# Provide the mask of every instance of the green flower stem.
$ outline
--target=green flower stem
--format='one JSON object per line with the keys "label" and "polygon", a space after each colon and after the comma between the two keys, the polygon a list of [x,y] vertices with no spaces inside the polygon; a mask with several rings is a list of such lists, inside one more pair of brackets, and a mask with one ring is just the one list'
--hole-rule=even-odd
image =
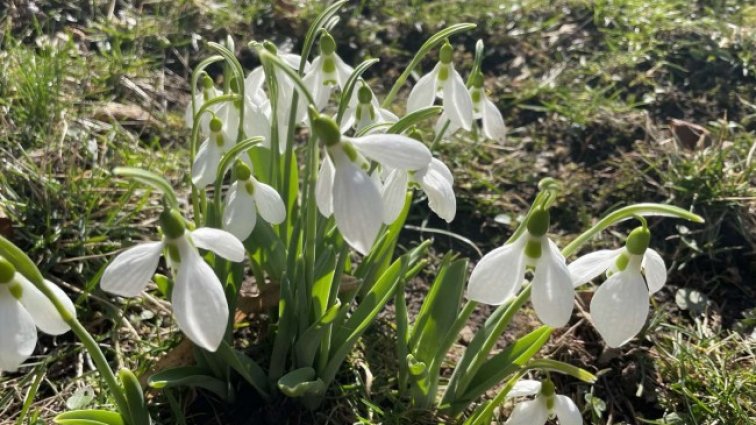
{"label": "green flower stem", "polygon": [[562,250],[562,254],[566,257],[575,253],[594,236],[605,229],[614,224],[636,216],[655,216],[674,217],[698,223],[704,223],[704,219],[700,216],[677,207],[662,204],[648,203],[641,203],[628,206],[620,209],[609,214],[603,218],[596,224],[580,235]]}

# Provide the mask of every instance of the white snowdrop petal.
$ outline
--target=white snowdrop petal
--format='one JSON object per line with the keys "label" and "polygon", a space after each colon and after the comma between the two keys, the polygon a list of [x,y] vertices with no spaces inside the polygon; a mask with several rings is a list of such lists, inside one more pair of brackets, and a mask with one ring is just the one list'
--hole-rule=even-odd
{"label": "white snowdrop petal", "polygon": [[345,240],[356,250],[364,255],[370,251],[383,221],[383,207],[380,193],[375,184],[367,174],[348,160],[340,161],[336,167],[334,180],[333,199],[333,213],[337,226]]}
{"label": "white snowdrop petal", "polygon": [[456,197],[452,186],[453,178],[447,167],[440,161],[434,158],[426,171],[419,176],[416,175],[423,190],[427,194],[429,207],[440,217],[447,222],[451,222],[454,218],[456,214]]}
{"label": "white snowdrop petal", "polygon": [[245,79],[245,97],[250,95],[254,96],[261,91],[265,80],[265,75],[264,70],[262,66],[258,66],[249,73]]}
{"label": "white snowdrop petal", "polygon": [[244,246],[239,239],[229,232],[219,229],[206,227],[202,227],[195,230],[190,233],[191,239],[197,247],[211,251],[220,256],[230,261],[237,262],[243,261],[246,255]]}
{"label": "white snowdrop petal", "polygon": [[397,219],[404,207],[406,199],[408,179],[407,171],[402,170],[392,170],[388,176],[382,190],[382,197],[384,210],[383,213],[383,222],[388,225],[392,223]]}
{"label": "white snowdrop petal", "polygon": [[505,425],[544,425],[548,417],[548,412],[545,400],[541,397],[537,397],[536,399],[520,403],[515,406],[510,417],[505,423]]}
{"label": "white snowdrop petal", "polygon": [[391,168],[406,170],[416,170],[424,168],[431,162],[432,156],[430,151],[425,145],[418,141],[406,136],[394,134],[374,134],[361,137],[348,139],[361,154],[370,159],[374,160]]}
{"label": "white snowdrop petal", "polygon": [[172,305],[175,317],[179,327],[195,344],[211,352],[216,351],[223,338],[228,324],[229,310],[222,285],[210,266],[202,260],[197,251],[185,243],[179,245],[181,257],[172,296]]}
{"label": "white snowdrop petal", "polygon": [[610,250],[598,250],[580,257],[573,262],[569,264],[568,268],[571,276],[572,283],[576,287],[588,282],[600,275],[610,268],[624,248]]}
{"label": "white snowdrop petal", "polygon": [[523,259],[523,245],[524,238],[520,237],[517,241],[497,248],[485,255],[477,264],[473,270],[469,280],[466,296],[469,300],[491,305],[498,305],[502,304],[515,295],[524,279],[525,266]]}
{"label": "white snowdrop petal", "polygon": [[286,209],[283,201],[280,195],[273,187],[255,180],[253,183],[254,185],[254,193],[257,210],[263,219],[272,224],[280,224],[286,219]]}
{"label": "white snowdrop petal", "polygon": [[[56,335],[62,334],[70,330],[69,325],[64,321],[51,301],[32,283],[19,273],[17,273],[15,280],[21,285],[22,291],[20,302],[33,318],[34,322],[39,329],[47,334]],[[76,314],[74,305],[70,298],[56,285],[51,282],[45,280],[44,282],[48,289],[52,291],[68,312],[75,317]]]}
{"label": "white snowdrop petal", "polygon": [[222,127],[223,143],[219,150],[222,154],[231,146],[236,143],[238,135],[240,115],[240,112],[234,102],[227,101],[222,103],[222,104],[217,112],[217,117],[222,121]]}
{"label": "white snowdrop petal", "polygon": [[482,114],[482,127],[484,135],[489,139],[500,142],[504,142],[506,138],[506,127],[501,113],[494,103],[491,100],[484,96],[482,100],[483,107]]}
{"label": "white snowdrop petal", "polygon": [[267,143],[269,147],[270,139],[270,121],[263,108],[246,102],[245,109],[244,131],[246,137],[255,137],[259,136],[264,138],[263,147]]}
{"label": "white snowdrop petal", "polygon": [[649,309],[648,291],[640,273],[629,268],[624,271],[615,273],[606,280],[596,291],[591,302],[591,315],[595,326],[609,347],[618,347],[624,344],[634,337],[642,328],[646,321]]}
{"label": "white snowdrop petal", "polygon": [[542,243],[542,256],[537,262],[532,284],[532,291],[531,300],[536,313],[541,321],[545,324],[555,328],[561,327],[567,324],[573,309],[573,302],[575,294],[568,269],[557,247],[545,237]]}
{"label": "white snowdrop petal", "polygon": [[15,371],[32,353],[35,347],[37,339],[37,333],[33,319],[29,313],[11,294],[6,285],[0,285],[0,325],[0,360],[0,371]]}
{"label": "white snowdrop petal", "polygon": [[524,379],[522,379],[515,383],[514,387],[507,393],[506,398],[512,398],[533,395],[537,394],[541,391],[542,384],[540,381]]}
{"label": "white snowdrop petal", "polygon": [[192,167],[192,183],[199,188],[203,188],[211,184],[215,181],[217,170],[221,157],[221,153],[215,141],[210,138],[204,141],[197,152],[194,163]]}
{"label": "white snowdrop petal", "polygon": [[450,69],[449,78],[443,84],[444,104],[444,110],[451,121],[458,127],[468,131],[471,129],[473,110],[472,101],[469,92],[465,86],[464,82],[458,72],[449,64]]}
{"label": "white snowdrop petal", "polygon": [[157,268],[163,246],[163,242],[151,242],[134,246],[119,254],[106,268],[101,278],[100,285],[103,290],[124,297],[134,297],[140,294],[144,289]]}
{"label": "white snowdrop petal", "polygon": [[256,224],[256,217],[257,213],[254,199],[239,182],[234,182],[228,192],[226,204],[223,215],[223,225],[224,229],[232,234],[242,241],[246,240],[252,232]]}
{"label": "white snowdrop petal", "polygon": [[407,103],[407,114],[429,106],[433,105],[436,96],[437,86],[437,75],[439,67],[438,63],[433,69],[433,70],[419,79],[411,91]]}
{"label": "white snowdrop petal", "polygon": [[316,199],[316,203],[321,214],[326,217],[330,217],[333,213],[333,197],[334,175],[334,166],[328,154],[323,157],[320,168],[316,185],[316,190],[315,195]]}
{"label": "white snowdrop petal", "polygon": [[649,293],[653,294],[660,290],[664,285],[667,279],[667,270],[663,259],[655,250],[648,248],[645,252],[642,263],[642,265],[648,286]]}
{"label": "white snowdrop petal", "polygon": [[562,395],[555,395],[554,404],[554,410],[559,421],[559,425],[582,425],[583,423],[582,416],[579,410],[573,401],[573,400],[566,396]]}
{"label": "white snowdrop petal", "polygon": [[337,83],[339,88],[343,89],[347,81],[350,76],[354,71],[352,67],[344,62],[338,55],[334,54],[333,57],[336,68]]}
{"label": "white snowdrop petal", "polygon": [[450,120],[446,112],[442,112],[434,126],[434,132],[437,136],[444,130],[443,137],[448,137],[461,128],[456,124]]}

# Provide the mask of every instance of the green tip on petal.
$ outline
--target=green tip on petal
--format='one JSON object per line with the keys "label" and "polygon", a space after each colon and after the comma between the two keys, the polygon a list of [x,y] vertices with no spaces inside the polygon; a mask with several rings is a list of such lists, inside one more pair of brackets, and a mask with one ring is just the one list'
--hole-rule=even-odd
{"label": "green tip on petal", "polygon": [[326,55],[330,55],[334,53],[336,49],[336,44],[334,38],[327,31],[323,31],[320,40],[320,48],[321,54]]}
{"label": "green tip on petal", "polygon": [[159,221],[160,221],[160,225],[164,233],[168,238],[173,239],[180,237],[185,233],[185,226],[183,218],[177,210],[173,209],[166,209],[161,213]]}
{"label": "green tip on petal", "polygon": [[550,225],[550,215],[549,211],[540,206],[532,212],[528,218],[527,225],[527,229],[530,234],[535,237],[539,237],[544,236],[547,232]]}
{"label": "green tip on petal", "polygon": [[367,86],[363,84],[358,90],[358,99],[359,103],[363,104],[367,104],[371,103],[373,95],[371,91]]}
{"label": "green tip on petal", "polygon": [[4,284],[8,283],[12,281],[15,275],[16,271],[15,266],[9,261],[3,257],[0,257],[0,284]]}
{"label": "green tip on petal", "polygon": [[222,128],[222,121],[218,118],[214,116],[211,120],[209,124],[210,130],[215,133],[221,132]]}
{"label": "green tip on petal", "polygon": [[634,255],[643,255],[648,247],[649,245],[651,235],[649,229],[646,227],[639,227],[630,232],[626,241],[626,248],[628,252]]}
{"label": "green tip on petal", "polygon": [[237,180],[244,181],[248,180],[251,176],[251,171],[248,165],[242,161],[237,160],[235,164],[235,172]]}
{"label": "green tip on petal", "polygon": [[326,146],[333,146],[339,143],[341,139],[341,133],[339,127],[333,119],[325,115],[321,115],[312,120],[313,130],[317,136],[321,139]]}
{"label": "green tip on petal", "polygon": [[440,50],[439,58],[441,63],[447,64],[451,62],[452,60],[453,53],[453,49],[451,45],[447,40],[443,45]]}

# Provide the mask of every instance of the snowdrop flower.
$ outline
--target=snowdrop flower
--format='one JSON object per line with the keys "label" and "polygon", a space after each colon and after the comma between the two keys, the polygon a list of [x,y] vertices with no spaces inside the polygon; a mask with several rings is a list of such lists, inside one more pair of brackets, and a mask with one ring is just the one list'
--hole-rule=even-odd
{"label": "snowdrop flower", "polygon": [[442,46],[439,56],[440,61],[431,72],[420,78],[410,93],[407,104],[408,113],[433,105],[439,89],[443,98],[444,113],[455,127],[470,131],[473,118],[473,102],[461,76],[454,68],[452,61],[453,49],[448,42]]}
{"label": "snowdrop flower", "polygon": [[536,313],[542,322],[553,327],[561,327],[567,323],[571,315],[575,293],[565,260],[558,248],[546,235],[550,222],[549,212],[541,207],[537,207],[528,217],[527,230],[513,242],[502,246],[486,254],[474,268],[468,285],[467,298],[474,301],[491,305],[501,305],[516,294],[523,280],[526,269],[533,269],[531,300]]}
{"label": "snowdrop flower", "polygon": [[210,228],[200,228],[193,231],[187,231],[182,217],[174,210],[166,210],[161,214],[160,221],[164,235],[161,241],[145,243],[130,248],[117,256],[107,267],[101,279],[101,286],[105,291],[124,297],[134,297],[144,290],[149,280],[156,270],[161,253],[166,250],[166,259],[175,271],[175,277],[171,300],[175,317],[179,327],[195,344],[209,351],[215,351],[222,341],[228,322],[229,312],[223,285],[210,267],[199,254],[198,248],[207,249],[230,261],[241,262],[245,256],[244,247],[238,239],[226,231]]}
{"label": "snowdrop flower", "polygon": [[319,40],[320,50],[321,54],[313,60],[309,71],[303,81],[314,98],[316,110],[321,111],[326,105],[335,86],[343,90],[346,81],[353,72],[353,68],[345,63],[336,53],[336,44],[334,39],[329,33],[324,31]]}
{"label": "snowdrop flower", "polygon": [[473,104],[474,118],[480,118],[482,125],[482,131],[486,138],[491,140],[503,142],[506,137],[506,127],[501,113],[494,103],[488,98],[483,87],[483,77],[481,73],[477,72],[473,79],[470,91]]}
{"label": "snowdrop flower", "polygon": [[341,128],[342,133],[351,128],[358,132],[365,128],[378,123],[396,122],[400,119],[389,110],[380,107],[377,99],[367,84],[363,81],[358,89],[345,113]]}
{"label": "snowdrop flower", "polygon": [[271,115],[271,108],[270,101],[263,89],[265,75],[262,67],[258,67],[250,72],[244,83],[245,88],[244,92],[245,112],[245,116],[243,122],[243,126],[245,137],[254,137],[259,136],[264,138],[263,146],[270,149],[270,135],[271,127],[270,123]]}
{"label": "snowdrop flower", "polygon": [[320,212],[327,217],[333,214],[336,224],[345,240],[356,250],[362,254],[367,254],[371,248],[383,222],[384,211],[379,184],[367,174],[370,167],[369,159],[375,161],[384,167],[406,171],[423,169],[430,164],[432,157],[427,147],[421,143],[406,136],[391,134],[379,134],[353,138],[342,136],[336,123],[329,117],[321,116],[313,119],[313,130],[326,147],[327,154],[321,163],[316,190],[316,200]]}
{"label": "snowdrop flower", "polygon": [[[194,121],[194,117],[204,103],[220,95],[220,93],[214,86],[212,79],[205,73],[200,79],[202,86],[202,91],[194,94],[194,102],[190,101],[187,106],[185,111],[184,118],[186,127],[190,129],[193,127]],[[200,126],[201,130],[207,133],[209,122],[211,118],[209,114],[205,113],[200,119]],[[217,111],[219,105],[216,105],[216,107],[211,107],[210,110]]]}
{"label": "snowdrop flower", "polygon": [[535,399],[517,404],[505,425],[544,425],[548,419],[558,419],[560,425],[583,425],[582,416],[576,405],[569,397],[562,395],[556,395],[552,381],[548,380],[542,383],[534,380],[520,380],[515,385],[513,389],[507,394],[507,398],[511,398],[532,395],[536,395]]}
{"label": "snowdrop flower", "polygon": [[210,122],[210,136],[203,141],[198,150],[192,168],[192,183],[199,188],[203,188],[215,181],[219,164],[222,156],[235,144],[235,139],[230,141],[223,131],[227,124],[217,117],[214,117]]}
{"label": "snowdrop flower", "polygon": [[593,321],[598,331],[610,347],[618,347],[626,343],[639,333],[645,324],[649,310],[649,297],[662,288],[665,283],[667,275],[666,267],[662,258],[655,250],[648,248],[650,233],[646,226],[635,229],[629,234],[624,248],[612,250],[600,250],[579,258],[569,266],[573,284],[579,286],[606,272],[609,277],[596,291],[592,299],[590,308]]}
{"label": "snowdrop flower", "polygon": [[226,198],[226,205],[223,216],[223,225],[225,229],[242,241],[247,239],[255,227],[257,212],[265,220],[272,224],[279,224],[284,221],[286,214],[285,206],[278,192],[270,186],[260,182],[253,177],[250,169],[245,163],[238,161],[235,167],[237,180],[231,185]]}
{"label": "snowdrop flower", "polygon": [[[0,256],[0,371],[14,371],[32,354],[37,342],[37,328],[48,334],[55,335],[63,334],[70,329],[53,304],[39,289],[21,274],[17,272],[14,266],[6,259]],[[69,297],[57,286],[45,279],[45,284],[54,294],[71,316],[75,316],[75,308]]]}

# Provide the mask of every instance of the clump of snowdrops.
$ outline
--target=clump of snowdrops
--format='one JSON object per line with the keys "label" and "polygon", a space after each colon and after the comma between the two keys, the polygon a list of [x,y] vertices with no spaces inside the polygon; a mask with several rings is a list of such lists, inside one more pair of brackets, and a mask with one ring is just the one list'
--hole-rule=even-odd
{"label": "clump of snowdrops", "polygon": [[[267,41],[248,44],[262,65],[246,73],[235,56],[233,41],[208,46],[216,53],[195,67],[185,119],[190,130],[191,194],[185,210],[168,181],[146,170],[118,168],[113,173],[160,190],[164,198],[155,241],[129,247],[114,258],[101,276],[101,289],[122,297],[138,297],[153,279],[160,294],[171,302],[176,325],[195,346],[196,365],[159,371],[148,380],[153,389],[197,387],[231,403],[243,385],[252,386],[263,401],[289,396],[316,410],[352,349],[388,301],[396,303],[397,392],[419,408],[436,409],[471,424],[489,424],[495,409],[507,398],[535,396],[516,405],[507,424],[542,424],[555,416],[562,425],[583,423],[575,402],[557,392],[549,374],[562,373],[590,383],[596,379],[591,373],[566,363],[536,357],[554,329],[567,325],[572,313],[576,287],[602,277],[590,306],[591,321],[610,347],[620,347],[640,332],[648,316],[649,296],[665,285],[666,268],[661,256],[648,246],[651,234],[644,216],[666,216],[701,222],[698,216],[670,205],[632,204],[607,215],[561,250],[549,237],[550,209],[554,208],[560,184],[544,178],[527,216],[505,244],[483,256],[468,275],[468,259],[446,256],[416,318],[408,317],[403,285],[424,269],[429,240],[401,254],[396,248],[412,199],[421,193],[433,213],[450,223],[457,213],[453,173],[431,150],[462,130],[504,144],[507,131],[500,112],[484,91],[481,65],[484,49],[480,41],[466,81],[459,72],[466,64],[455,64],[452,37],[476,25],[457,24],[440,31],[425,42],[382,101],[362,76],[379,59],[369,59],[353,67],[338,57],[338,42],[330,34],[343,0],[327,8],[309,28],[301,55],[283,52]],[[114,372],[95,341],[77,320],[73,304],[60,288],[45,280],[29,258],[7,240],[0,238],[0,370],[15,371],[35,349],[36,328],[51,335],[73,330],[91,356],[115,405],[109,409],[62,412],[55,420],[62,424],[150,424],[152,419],[139,382],[129,369]],[[261,292],[278,294],[278,303],[267,312],[271,344],[265,355],[253,358],[234,348],[234,316],[242,283],[252,278]],[[498,306],[476,333],[448,379],[441,379],[441,366],[477,304]],[[622,247],[587,254],[569,264],[565,261],[600,231],[629,218],[639,222]],[[491,355],[498,338],[529,300],[543,325]],[[405,105],[395,98],[428,53],[438,51],[438,62],[415,82]],[[214,62],[223,66],[221,87],[205,71]],[[416,128],[433,126],[433,140],[423,140]],[[162,257],[170,276],[155,275]],[[483,403],[482,396],[494,388],[498,395]]]}

